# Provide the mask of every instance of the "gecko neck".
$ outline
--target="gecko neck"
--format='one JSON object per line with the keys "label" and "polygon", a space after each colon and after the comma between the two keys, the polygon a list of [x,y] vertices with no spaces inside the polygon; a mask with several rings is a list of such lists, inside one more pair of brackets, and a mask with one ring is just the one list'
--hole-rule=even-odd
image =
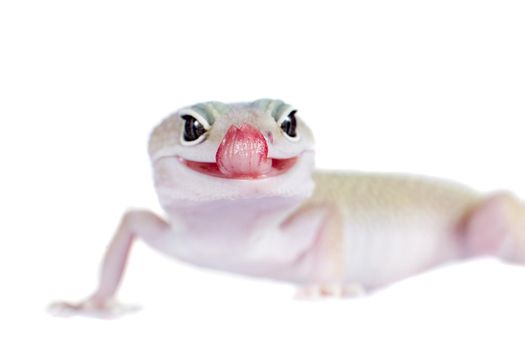
{"label": "gecko neck", "polygon": [[297,209],[308,197],[308,195],[299,195],[295,196],[276,196],[261,198],[225,199],[219,199],[207,201],[191,201],[185,200],[173,201],[168,205],[164,206],[169,218],[186,227],[191,227],[192,231],[213,231],[218,227],[223,227],[227,228],[240,227],[247,229],[251,227],[260,227],[266,222],[270,223],[282,222],[289,214]]}

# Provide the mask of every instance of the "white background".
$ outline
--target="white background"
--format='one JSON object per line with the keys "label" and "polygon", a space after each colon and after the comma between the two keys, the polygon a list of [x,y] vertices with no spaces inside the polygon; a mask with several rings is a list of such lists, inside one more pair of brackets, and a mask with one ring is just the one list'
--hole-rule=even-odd
{"label": "white background", "polygon": [[145,146],[150,130],[160,119],[181,106],[205,100],[242,101],[265,97],[281,98],[297,106],[317,135],[318,167],[418,173],[456,179],[484,192],[507,187],[525,199],[524,129],[525,103],[525,8],[521,1],[455,1],[451,1],[265,2],[201,1],[184,2],[44,1],[0,1],[0,323],[0,348],[100,349],[105,348],[210,349],[491,348],[524,348],[525,270],[488,259],[447,267],[400,283],[364,299],[307,303],[292,300],[293,289],[286,285],[200,270],[162,257],[140,243],[135,246],[120,296],[123,301],[144,305],[142,312],[114,321],[54,318],[45,313],[46,304],[55,299],[78,300],[93,290],[102,253],[126,207],[157,208]]}

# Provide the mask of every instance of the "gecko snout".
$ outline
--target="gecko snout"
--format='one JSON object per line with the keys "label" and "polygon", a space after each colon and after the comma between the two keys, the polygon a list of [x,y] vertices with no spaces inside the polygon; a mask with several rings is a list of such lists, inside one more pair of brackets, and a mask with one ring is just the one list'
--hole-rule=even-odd
{"label": "gecko snout", "polygon": [[234,125],[230,126],[217,150],[216,157],[216,161],[218,168],[222,174],[228,177],[258,177],[269,173],[272,168],[272,161],[268,156],[268,145],[262,133],[255,127],[249,124],[244,124],[239,127]]}

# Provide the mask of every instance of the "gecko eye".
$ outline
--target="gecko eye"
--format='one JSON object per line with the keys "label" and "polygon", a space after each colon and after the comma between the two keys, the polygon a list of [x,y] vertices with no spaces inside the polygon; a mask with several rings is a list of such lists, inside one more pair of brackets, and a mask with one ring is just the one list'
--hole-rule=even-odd
{"label": "gecko eye", "polygon": [[184,127],[181,142],[185,145],[193,145],[197,144],[201,142],[205,139],[206,135],[207,129],[204,124],[195,117],[191,115],[187,114],[180,116],[184,121]]}
{"label": "gecko eye", "polygon": [[290,138],[296,140],[298,137],[296,130],[297,126],[297,122],[295,114],[297,113],[297,110],[293,110],[287,115],[282,117],[279,121],[281,130]]}

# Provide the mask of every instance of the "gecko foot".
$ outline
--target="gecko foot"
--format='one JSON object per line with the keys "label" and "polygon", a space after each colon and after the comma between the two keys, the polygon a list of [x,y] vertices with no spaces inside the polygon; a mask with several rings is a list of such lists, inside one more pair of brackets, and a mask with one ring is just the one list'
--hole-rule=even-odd
{"label": "gecko foot", "polygon": [[119,317],[125,314],[138,311],[141,307],[134,305],[126,305],[117,303],[113,301],[107,302],[97,302],[89,299],[80,303],[58,302],[52,303],[48,308],[48,312],[55,316],[62,317],[83,316],[106,319],[110,319]]}
{"label": "gecko foot", "polygon": [[294,298],[301,300],[312,300],[328,298],[347,298],[358,297],[362,296],[366,294],[365,290],[362,286],[358,284],[340,285],[335,284],[333,285],[311,285],[305,286],[299,289],[296,294]]}

